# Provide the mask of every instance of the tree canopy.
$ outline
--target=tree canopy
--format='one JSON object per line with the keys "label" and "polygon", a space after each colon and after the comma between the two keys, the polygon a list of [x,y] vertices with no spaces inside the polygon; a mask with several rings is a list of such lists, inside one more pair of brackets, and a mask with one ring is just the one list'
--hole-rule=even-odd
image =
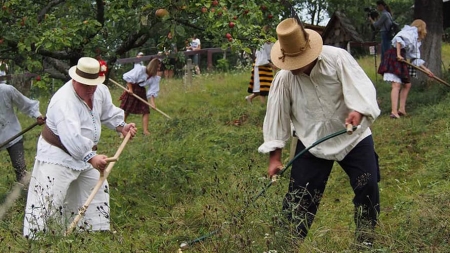
{"label": "tree canopy", "polygon": [[[362,34],[367,33],[368,27],[364,7],[375,7],[374,1],[368,0],[278,0],[200,0],[196,1],[182,0],[129,0],[125,1],[103,0],[80,1],[72,0],[10,0],[2,1],[0,37],[0,57],[9,61],[22,70],[40,74],[56,79],[67,80],[67,69],[76,63],[80,57],[102,55],[111,68],[118,58],[124,57],[130,52],[143,51],[147,53],[154,53],[161,50],[167,39],[167,35],[170,31],[174,42],[181,48],[185,45],[186,39],[196,34],[201,38],[203,46],[230,48],[234,50],[244,50],[248,52],[257,47],[265,40],[275,40],[274,29],[281,19],[299,14],[301,21],[317,23],[323,19],[325,11],[330,16],[336,10],[344,11]],[[410,22],[412,14],[403,10],[410,7],[411,2],[406,0],[397,0],[390,3],[397,21],[403,24]],[[290,7],[295,6],[295,10]]]}
{"label": "tree canopy", "polygon": [[278,1],[266,0],[260,1],[212,0],[191,1],[185,0],[158,0],[154,1],[138,0],[119,1],[105,0],[80,1],[72,0],[45,0],[41,1],[23,0],[3,1],[0,17],[2,21],[0,44],[0,57],[13,62],[17,66],[24,70],[36,73],[45,73],[50,77],[60,79],[68,79],[67,70],[71,65],[75,65],[78,59],[83,56],[94,56],[101,54],[108,60],[109,64],[114,64],[117,59],[133,49],[144,49],[158,46],[170,31],[177,43],[183,45],[186,38],[195,33],[203,35],[202,42],[212,45],[246,50],[259,44],[262,40],[272,37],[270,30],[264,33],[262,28],[267,25],[271,27],[278,23],[280,18],[286,15],[286,8]]}

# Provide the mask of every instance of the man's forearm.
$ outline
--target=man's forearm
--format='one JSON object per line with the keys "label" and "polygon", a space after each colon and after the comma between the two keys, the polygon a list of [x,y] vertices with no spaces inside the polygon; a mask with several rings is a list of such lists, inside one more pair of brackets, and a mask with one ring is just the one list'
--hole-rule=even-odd
{"label": "man's forearm", "polygon": [[269,157],[270,162],[275,161],[281,162],[282,151],[283,150],[278,148],[276,149],[275,150],[270,152],[270,156]]}

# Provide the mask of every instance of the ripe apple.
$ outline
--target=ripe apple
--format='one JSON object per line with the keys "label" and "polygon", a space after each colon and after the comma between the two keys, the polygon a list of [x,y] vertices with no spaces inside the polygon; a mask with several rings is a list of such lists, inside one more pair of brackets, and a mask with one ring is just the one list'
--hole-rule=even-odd
{"label": "ripe apple", "polygon": [[210,11],[211,12],[215,12],[215,8],[211,8]]}
{"label": "ripe apple", "polygon": [[234,16],[233,19],[236,20],[239,18],[236,16]]}
{"label": "ripe apple", "polygon": [[212,5],[215,6],[216,6],[220,3],[216,0],[214,0],[213,2],[212,0]]}
{"label": "ripe apple", "polygon": [[232,28],[235,26],[235,23],[230,21],[229,23],[229,27]]}
{"label": "ripe apple", "polygon": [[264,11],[267,10],[267,7],[264,5],[263,5],[259,8],[262,8],[260,9]]}
{"label": "ripe apple", "polygon": [[228,38],[228,41],[231,42],[233,41],[233,38],[229,37],[231,38]]}
{"label": "ripe apple", "polygon": [[270,13],[267,17],[269,18],[267,19],[272,19],[273,17],[272,13],[271,15]]}
{"label": "ripe apple", "polygon": [[248,14],[249,12],[249,10],[244,10],[244,14]]}
{"label": "ripe apple", "polygon": [[218,11],[217,14],[220,18],[221,17],[223,13],[222,11]]}
{"label": "ripe apple", "polygon": [[232,35],[229,33],[227,33],[226,36],[226,38],[230,39],[231,37],[232,39]]}
{"label": "ripe apple", "polygon": [[201,11],[203,12],[201,13],[206,13],[208,11],[207,7],[202,7]]}
{"label": "ripe apple", "polygon": [[169,14],[169,12],[165,9],[158,9],[155,13],[155,15],[161,18]]}
{"label": "ripe apple", "polygon": [[36,78],[36,81],[41,81],[41,76],[38,75]]}

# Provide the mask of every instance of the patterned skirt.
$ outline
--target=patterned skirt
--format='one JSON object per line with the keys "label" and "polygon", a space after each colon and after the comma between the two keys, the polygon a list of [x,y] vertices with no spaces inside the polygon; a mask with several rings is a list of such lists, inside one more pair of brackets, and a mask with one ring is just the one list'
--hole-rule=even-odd
{"label": "patterned skirt", "polygon": [[[410,75],[408,67],[409,66],[405,63],[401,62],[397,60],[397,53],[396,48],[391,48],[385,52],[383,60],[380,65],[378,69],[378,74],[390,73],[395,75],[399,78],[401,79],[402,83],[410,83]],[[401,52],[401,56],[406,59],[405,57],[406,53],[404,49],[402,49]]]}
{"label": "patterned skirt", "polygon": [[[272,68],[268,65],[263,65],[265,66],[258,66],[260,86],[260,96],[268,96],[271,84],[273,80],[273,72]],[[251,78],[248,89],[248,93],[253,93],[254,83],[254,71],[255,65],[253,64],[252,72],[251,74]]]}
{"label": "patterned skirt", "polygon": [[[133,114],[149,114],[150,112],[149,106],[130,94],[126,91],[124,91],[120,97],[119,100],[121,100],[120,108],[124,110],[126,112],[124,113]],[[133,93],[140,97],[141,98],[145,101],[147,101],[146,96],[146,89],[136,84],[131,85],[133,89]]]}

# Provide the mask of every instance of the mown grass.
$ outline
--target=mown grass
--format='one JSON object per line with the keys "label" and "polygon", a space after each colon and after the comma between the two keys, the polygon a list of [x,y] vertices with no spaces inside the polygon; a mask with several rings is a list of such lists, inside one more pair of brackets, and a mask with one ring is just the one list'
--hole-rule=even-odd
{"label": "mown grass", "polygon": [[[278,226],[273,220],[280,215],[281,201],[287,189],[288,178],[284,177],[253,205],[249,206],[241,217],[233,218],[267,182],[266,175],[267,156],[257,152],[257,148],[262,142],[262,124],[266,108],[256,99],[251,106],[243,99],[246,94],[249,73],[205,75],[195,78],[192,86],[186,87],[181,80],[163,81],[157,106],[173,118],[169,120],[153,111],[150,117],[151,136],[146,137],[141,134],[129,143],[116,164],[109,178],[111,201],[112,233],[76,233],[66,237],[48,236],[39,241],[28,241],[21,236],[25,198],[25,192],[0,223],[0,252],[176,252],[181,242],[190,240],[222,227],[220,233],[191,248],[188,252],[280,252],[353,252],[353,235],[354,231],[352,193],[347,177],[337,165],[333,171],[315,222],[305,242],[298,246],[293,244],[289,232]],[[450,233],[447,211],[450,207],[449,160],[450,117],[448,88],[437,84],[425,87],[413,87],[407,106],[409,116],[398,120],[389,120],[390,105],[389,94],[391,85],[381,82],[379,76],[376,85],[382,114],[372,127],[377,152],[380,156],[381,182],[381,212],[374,252],[447,252]],[[0,199],[6,195],[13,185],[14,174],[7,153],[2,151],[0,172],[5,176],[0,178]],[[121,141],[114,132],[105,129],[99,148],[102,153],[113,155]],[[25,144],[27,164],[31,170],[36,149],[36,140],[40,130],[36,128],[25,135]],[[373,58],[364,58],[360,62],[374,82]],[[20,119],[24,128],[33,121],[21,115]],[[121,91],[113,87],[111,91],[116,103]],[[129,118],[141,127],[141,118],[137,115]],[[46,99],[42,99],[42,112],[46,107]],[[288,158],[288,149],[284,149],[284,159]],[[445,45],[442,52],[448,52],[450,47]]]}

